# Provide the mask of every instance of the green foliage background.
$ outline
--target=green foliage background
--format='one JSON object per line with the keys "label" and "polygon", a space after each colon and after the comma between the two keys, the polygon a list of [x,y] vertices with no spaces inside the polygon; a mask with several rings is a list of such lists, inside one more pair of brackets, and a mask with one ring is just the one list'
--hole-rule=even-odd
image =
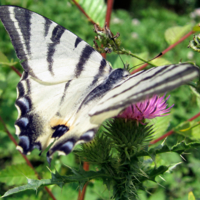
{"label": "green foliage background", "polygon": [[[169,46],[165,37],[165,31],[174,26],[186,26],[191,27],[200,19],[198,16],[194,19],[190,18],[190,13],[195,7],[197,3],[193,0],[185,10],[182,4],[179,5],[179,9],[176,1],[165,1],[169,4],[159,4],[157,0],[148,2],[143,0],[139,3],[136,1],[132,1],[129,10],[116,9],[112,14],[111,24],[110,28],[113,33],[120,32],[120,36],[121,42],[124,47],[141,56],[145,59],[150,59]],[[155,158],[158,164],[173,165],[182,161],[176,168],[163,175],[164,181],[161,178],[157,177],[158,184],[150,182],[146,182],[146,187],[149,193],[140,190],[139,194],[140,200],[166,200],[185,200],[189,191],[192,191],[196,197],[200,197],[200,192],[199,188],[200,176],[199,148],[197,148],[184,155],[185,161],[176,153],[161,154]],[[49,1],[45,0],[41,1],[37,0],[0,0],[0,5],[17,5],[31,10],[49,18],[68,29],[86,41],[92,46],[94,36],[93,27],[71,1],[65,0]],[[36,178],[32,170],[25,165],[25,162],[5,132],[1,122],[0,125],[0,195],[3,195],[10,188],[26,183],[26,177],[31,178]],[[14,123],[17,117],[17,111],[14,105],[16,97],[16,86],[19,80],[18,75],[11,70],[8,66],[0,65],[0,115],[3,119],[12,135],[17,139],[15,135]],[[172,114],[168,118],[164,118],[160,123],[170,122],[170,125],[165,126],[164,130],[160,131],[157,136],[183,122],[196,114],[200,110],[196,102],[196,98],[192,93],[188,86],[184,86],[170,93],[169,105],[175,104],[172,110]],[[200,65],[199,53],[193,53],[192,50],[187,48],[192,36],[180,44],[166,54],[163,58],[170,63],[175,63],[191,60]],[[109,199],[113,192],[108,191],[101,181],[94,180],[89,183],[87,190],[86,199]],[[67,172],[65,165],[79,167],[80,163],[72,153],[64,157],[54,157],[51,169],[56,169],[61,175],[65,175]],[[40,157],[38,150],[34,150],[28,157],[35,168],[43,178],[50,178],[50,173],[46,167],[47,165],[45,155],[45,151]],[[78,193],[78,184],[68,184],[61,189],[57,186],[49,186],[57,199],[77,199]],[[9,60],[13,59],[17,61],[14,49],[1,22],[0,24],[0,52],[4,53]],[[44,189],[39,189],[36,196],[34,191],[22,192],[4,199],[50,199]],[[174,135],[167,139],[166,143],[172,145],[186,138],[180,135]],[[120,63],[117,55],[112,54],[107,56],[107,60],[114,66],[120,67]],[[134,59],[128,60],[131,66],[141,63]],[[105,11],[103,8],[99,15],[104,15]],[[19,63],[15,66],[22,71]],[[98,22],[103,23],[101,16]],[[94,13],[96,11],[90,10],[88,12]],[[124,63],[127,57],[123,56]]]}

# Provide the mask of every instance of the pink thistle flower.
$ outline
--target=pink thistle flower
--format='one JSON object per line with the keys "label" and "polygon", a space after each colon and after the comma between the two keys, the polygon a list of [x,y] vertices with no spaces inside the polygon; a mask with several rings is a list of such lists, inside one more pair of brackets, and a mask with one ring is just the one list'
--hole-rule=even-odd
{"label": "pink thistle flower", "polygon": [[[164,116],[169,115],[170,110],[174,105],[168,108],[165,107],[167,107],[167,103],[166,103],[170,96],[168,96],[165,100],[165,95],[161,97],[154,95],[153,97],[144,101],[134,104],[132,104],[128,107],[121,113],[116,117],[118,118],[122,118],[136,120],[140,122],[145,119],[151,119],[156,117],[160,117]],[[169,114],[164,114],[167,113]]]}

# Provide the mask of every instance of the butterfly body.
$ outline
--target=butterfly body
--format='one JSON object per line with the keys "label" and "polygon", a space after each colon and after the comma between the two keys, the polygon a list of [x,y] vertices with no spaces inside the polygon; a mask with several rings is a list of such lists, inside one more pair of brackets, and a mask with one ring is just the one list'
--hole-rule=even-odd
{"label": "butterfly body", "polygon": [[17,95],[16,105],[19,115],[15,124],[16,132],[20,140],[18,147],[23,153],[27,154],[35,148],[43,150],[54,141],[47,154],[49,160],[55,151],[65,154],[70,153],[75,145],[81,142],[87,142],[93,139],[96,132],[103,121],[118,114],[132,103],[136,103],[150,97],[155,94],[160,94],[171,90],[189,81],[198,76],[199,72],[198,68],[190,64],[185,64],[162,66],[154,68],[131,75],[125,69],[113,69],[104,58],[84,41],[69,31],[49,19],[28,10],[19,7],[11,6],[0,6],[0,18],[9,34],[17,55],[22,62],[22,66],[24,70],[22,77],[17,86]]}

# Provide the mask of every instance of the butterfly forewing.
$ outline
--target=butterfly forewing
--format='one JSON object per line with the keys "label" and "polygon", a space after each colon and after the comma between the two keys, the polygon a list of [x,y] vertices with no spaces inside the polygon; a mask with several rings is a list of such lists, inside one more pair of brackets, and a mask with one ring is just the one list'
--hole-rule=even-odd
{"label": "butterfly forewing", "polygon": [[[102,119],[106,117],[112,117],[114,113],[118,114],[122,110],[132,103],[136,103],[151,97],[155,94],[161,94],[170,91],[187,82],[198,76],[199,72],[199,69],[190,64],[184,63],[182,64],[156,67],[145,71],[141,71],[136,74],[131,75],[125,80],[118,85],[106,94],[104,96],[98,103],[89,113],[91,117],[91,121],[94,123],[103,123]],[[123,95],[123,101],[121,100]]]}
{"label": "butterfly forewing", "polygon": [[100,73],[103,74],[109,73],[110,67],[98,52],[97,52],[85,42],[74,34],[52,21],[38,14],[22,8],[11,6],[0,6],[0,17],[10,36],[18,57],[22,61],[22,65],[25,71],[35,78],[50,84],[63,82],[74,78],[83,77],[88,77],[93,78]]}
{"label": "butterfly forewing", "polygon": [[69,154],[77,143],[90,141],[93,138],[101,123],[106,119],[115,116],[129,105],[143,100],[155,94],[160,94],[171,90],[189,81],[198,76],[198,68],[190,64],[184,64],[164,66],[154,68],[131,75],[122,69],[113,70],[101,55],[80,38],[56,23],[40,15],[25,9],[13,6],[0,6],[0,18],[9,34],[17,55],[22,62],[24,72],[17,87],[18,94],[16,105],[18,109],[19,115],[15,124],[16,128],[16,132],[20,139],[18,148],[25,154],[33,150],[35,147],[41,150],[45,149],[51,142],[55,141],[47,153],[48,158],[56,151],[65,154]]}

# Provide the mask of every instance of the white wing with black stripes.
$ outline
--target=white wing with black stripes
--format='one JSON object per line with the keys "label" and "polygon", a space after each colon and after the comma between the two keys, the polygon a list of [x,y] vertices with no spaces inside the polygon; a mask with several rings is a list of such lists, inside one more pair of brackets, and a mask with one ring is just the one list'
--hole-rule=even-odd
{"label": "white wing with black stripes", "polygon": [[190,64],[186,64],[163,66],[144,71],[131,75],[126,71],[122,69],[113,70],[101,55],[97,52],[85,42],[75,35],[54,22],[38,14],[22,8],[11,6],[0,6],[0,18],[9,34],[17,55],[22,62],[24,72],[17,87],[18,94],[16,105],[18,109],[19,115],[15,124],[16,128],[16,132],[20,139],[18,147],[22,152],[26,154],[35,148],[44,149],[55,140],[56,140],[47,153],[49,159],[55,151],[65,154],[69,154],[77,143],[90,141],[94,136],[101,123],[106,119],[115,116],[129,105],[143,100],[148,97],[168,91],[197,77],[199,72],[198,68]]}

